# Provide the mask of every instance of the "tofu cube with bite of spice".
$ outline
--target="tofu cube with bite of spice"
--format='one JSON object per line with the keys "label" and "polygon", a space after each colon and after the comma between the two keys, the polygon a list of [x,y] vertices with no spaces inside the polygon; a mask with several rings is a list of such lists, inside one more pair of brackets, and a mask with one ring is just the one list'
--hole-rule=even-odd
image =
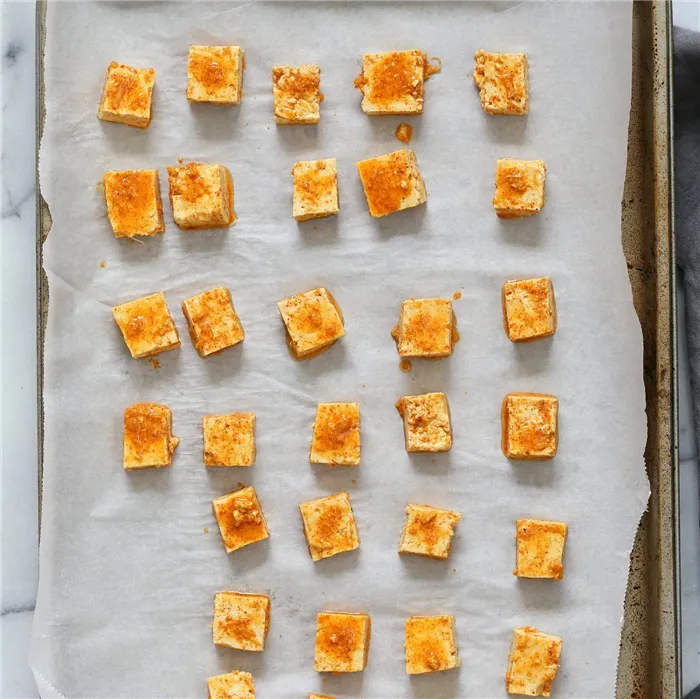
{"label": "tofu cube with bite of spice", "polygon": [[510,159],[498,159],[496,170],[496,190],[493,202],[498,217],[506,219],[525,217],[537,214],[541,211],[545,203],[545,180],[546,166],[542,160],[533,160],[529,161]]}
{"label": "tofu cube with bite of spice", "polygon": [[132,170],[128,171],[110,171],[104,175],[104,187],[108,216],[115,237],[151,236],[165,231],[162,204],[157,170]]}
{"label": "tofu cube with bite of spice", "polygon": [[516,566],[515,575],[527,578],[545,578],[557,580],[561,580],[563,576],[563,557],[568,528],[566,523],[525,519],[516,521]]}
{"label": "tofu cube with bite of spice", "polygon": [[456,639],[454,617],[449,615],[439,616],[414,616],[405,621],[405,638],[406,672],[410,674],[421,674],[447,670],[458,667],[460,663]]}
{"label": "tofu cube with bite of spice", "polygon": [[429,506],[410,503],[405,510],[406,515],[399,547],[399,553],[420,555],[444,560],[448,558],[455,528],[461,517],[459,513]]}
{"label": "tofu cube with bite of spice", "polygon": [[152,114],[152,94],[155,81],[155,70],[151,68],[140,69],[116,62],[112,62],[108,67],[98,112],[98,118],[105,121],[120,123],[139,128],[146,129],[150,123]]}
{"label": "tofu cube with bite of spice", "polygon": [[244,53],[243,49],[237,46],[203,46],[193,45],[189,47],[188,62],[188,81],[186,93],[187,100],[191,102],[208,103],[227,105],[235,105],[241,102],[243,81]]}
{"label": "tofu cube with bite of spice", "polygon": [[226,551],[230,553],[242,547],[268,538],[269,534],[261,506],[254,488],[250,487],[246,487],[224,496],[212,500],[213,511],[216,518]]}
{"label": "tofu cube with bite of spice", "polygon": [[429,299],[409,299],[401,304],[399,323],[392,333],[397,343],[398,354],[402,357],[413,358],[441,358],[449,356],[453,352],[454,338],[454,323],[451,299],[431,298]]}
{"label": "tofu cube with bite of spice", "polygon": [[555,333],[557,319],[554,293],[551,279],[547,277],[514,281],[508,281],[503,285],[502,296],[505,329],[509,339],[514,342],[525,342],[551,336]]}
{"label": "tofu cube with bite of spice", "polygon": [[563,640],[559,637],[540,632],[534,627],[514,627],[506,675],[506,691],[511,694],[530,696],[550,696],[551,686],[557,673]]}
{"label": "tofu cube with bite of spice", "polygon": [[361,613],[322,612],[317,615],[317,623],[314,668],[315,672],[327,672],[342,673],[363,671],[367,664],[371,632],[371,621],[369,615]]}
{"label": "tofu cube with bite of spice", "polygon": [[439,452],[448,451],[452,445],[452,433],[448,401],[445,393],[429,393],[415,396],[404,396],[397,402],[396,407],[404,422],[405,447],[407,452]]}
{"label": "tofu cube with bite of spice", "polygon": [[473,75],[476,87],[479,88],[482,107],[487,113],[495,115],[523,115],[528,113],[529,107],[528,84],[528,61],[526,54],[491,53],[480,50],[475,53],[476,66]]}
{"label": "tofu cube with bite of spice", "polygon": [[124,470],[135,470],[153,467],[157,468],[171,465],[174,452],[179,443],[179,439],[172,434],[172,415],[170,407],[153,403],[139,403],[131,406],[124,411],[123,462]]}
{"label": "tofu cube with bite of spice", "polygon": [[203,417],[204,466],[233,467],[237,466],[246,467],[254,465],[256,456],[255,429],[256,419],[254,413],[233,413],[220,415],[207,415]]}
{"label": "tofu cube with bite of spice", "polygon": [[339,204],[337,170],[336,158],[330,158],[313,161],[302,161],[295,163],[292,172],[294,180],[293,201],[293,217],[298,221],[302,221],[335,215],[339,212]]}
{"label": "tofu cube with bite of spice", "polygon": [[558,436],[557,422],[558,412],[558,399],[550,395],[530,393],[510,393],[504,398],[502,406],[502,451],[507,458],[517,460],[541,460],[553,458],[557,452]]}
{"label": "tofu cube with bite of spice", "polygon": [[252,676],[249,672],[235,671],[233,672],[208,678],[208,699],[255,699],[255,695]]}
{"label": "tofu cube with bite of spice", "polygon": [[263,651],[265,642],[269,627],[271,603],[269,597],[264,595],[234,592],[218,592],[215,596],[213,625],[213,643],[218,646],[250,651]]}
{"label": "tofu cube with bite of spice", "polygon": [[320,103],[323,98],[320,88],[320,70],[319,66],[306,64],[298,66],[276,66],[272,69],[273,89],[274,115],[277,124],[297,124],[302,125],[315,124],[320,121]]}
{"label": "tofu cube with bite of spice", "polygon": [[357,549],[360,543],[357,527],[348,492],[342,492],[330,496],[306,502],[300,505],[300,509],[305,537],[312,560],[318,561],[340,553]]}
{"label": "tofu cube with bite of spice", "polygon": [[309,458],[311,463],[348,466],[357,466],[360,462],[360,420],[359,403],[318,403]]}
{"label": "tofu cube with bite of spice", "polygon": [[223,287],[218,287],[185,300],[182,304],[182,310],[187,320],[191,339],[195,348],[201,357],[206,357],[238,344],[244,340],[245,334],[239,318],[232,303],[230,291]]}

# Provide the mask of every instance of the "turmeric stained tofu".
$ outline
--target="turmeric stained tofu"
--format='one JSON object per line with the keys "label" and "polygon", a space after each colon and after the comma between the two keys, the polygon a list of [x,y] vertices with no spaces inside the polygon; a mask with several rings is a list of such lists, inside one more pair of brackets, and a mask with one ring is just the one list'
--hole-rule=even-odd
{"label": "turmeric stained tofu", "polygon": [[129,171],[110,171],[104,175],[104,188],[108,215],[115,237],[149,236],[165,231],[162,204],[157,170],[133,170]]}
{"label": "turmeric stained tofu", "polygon": [[553,458],[557,452],[558,434],[557,425],[558,401],[556,397],[550,395],[529,393],[510,393],[504,398],[502,409],[502,451],[507,458],[517,460],[541,460]]}
{"label": "turmeric stained tofu", "polygon": [[251,487],[246,487],[224,496],[212,500],[213,511],[219,527],[223,542],[227,552],[230,553],[242,547],[268,538],[269,534],[260,504],[255,490]]}
{"label": "turmeric stained tofu", "polygon": [[363,671],[367,664],[371,632],[371,621],[369,615],[361,613],[324,612],[317,615],[317,624],[314,667],[315,672],[356,672]]}
{"label": "turmeric stained tofu", "polygon": [[241,323],[232,303],[230,291],[222,286],[211,290],[185,300],[182,304],[182,310],[187,320],[191,339],[195,348],[201,357],[206,357],[238,344],[244,340],[245,334]]}
{"label": "turmeric stained tofu", "polygon": [[513,633],[506,675],[506,691],[511,694],[531,696],[549,696],[552,684],[558,669],[563,640],[559,637],[539,632],[535,627],[515,627]]}
{"label": "turmeric stained tofu", "polygon": [[255,699],[255,695],[252,676],[249,672],[234,671],[234,672],[208,678],[208,699]]}
{"label": "turmeric stained tofu", "polygon": [[176,225],[182,229],[194,229],[228,227],[235,221],[233,180],[228,169],[221,165],[209,165],[197,163],[188,163],[187,165],[167,168],[169,184],[169,196]]}
{"label": "turmeric stained tofu", "polygon": [[158,293],[111,308],[113,315],[121,331],[127,346],[133,358],[140,358],[180,347],[179,335],[162,292]]}
{"label": "turmeric stained tofu", "polygon": [[172,414],[169,407],[152,403],[138,403],[127,408],[124,413],[123,466],[125,470],[134,470],[153,467],[157,468],[171,465],[173,454],[180,440],[172,434]]}
{"label": "turmeric stained tofu", "polygon": [[186,93],[187,100],[191,102],[210,103],[225,105],[233,105],[241,103],[244,61],[244,50],[237,46],[198,46],[194,45],[189,47],[188,62],[188,83]]}
{"label": "turmeric stained tofu", "polygon": [[330,496],[306,502],[300,505],[300,510],[304,529],[304,533],[312,560],[317,561],[340,553],[357,549],[360,544],[358,532],[348,493],[342,492]]}
{"label": "turmeric stained tofu", "polygon": [[528,520],[517,520],[516,525],[516,569],[515,574],[520,577],[533,578],[545,578],[561,580],[563,576],[563,557],[568,528],[566,523],[546,521]]}
{"label": "turmeric stained tofu", "polygon": [[232,592],[218,592],[215,596],[213,625],[213,641],[215,645],[241,650],[254,651],[263,651],[265,642],[269,627],[271,606],[269,597],[263,595]]}
{"label": "turmeric stained tofu", "polygon": [[256,456],[255,429],[256,419],[254,413],[234,413],[221,415],[208,415],[203,418],[204,466],[234,467],[239,466],[246,467],[254,465]]}
{"label": "turmeric stained tofu", "polygon": [[529,107],[528,80],[528,62],[526,54],[491,53],[480,50],[475,53],[476,66],[473,74],[475,85],[479,88],[482,107],[487,113],[495,115],[523,115],[528,113]]}
{"label": "turmeric stained tofu", "polygon": [[552,336],[556,330],[556,307],[553,286],[550,278],[546,277],[507,282],[503,285],[502,296],[505,329],[509,339],[514,342],[525,342]]}
{"label": "turmeric stained tofu", "polygon": [[410,357],[441,358],[449,356],[453,352],[454,332],[454,325],[452,303],[449,299],[432,298],[430,299],[410,299],[402,303],[401,307],[399,323],[392,333],[397,343],[398,354],[402,357]]}
{"label": "turmeric stained tofu", "polygon": [[399,549],[399,553],[415,554],[444,560],[448,558],[455,527],[461,518],[459,513],[429,506],[410,503],[405,510],[406,514]]}
{"label": "turmeric stained tofu", "polygon": [[305,125],[318,123],[320,119],[320,103],[324,97],[320,91],[320,68],[315,65],[308,65],[295,66],[276,66],[272,69],[273,89],[274,115],[277,124],[298,124]]}
{"label": "turmeric stained tofu", "polygon": [[345,335],[343,316],[332,294],[326,288],[318,288],[280,301],[277,305],[286,328],[289,344],[297,358],[305,358],[317,353],[331,345]]}
{"label": "turmeric stained tofu", "polygon": [[404,396],[397,402],[396,407],[404,422],[405,447],[407,452],[439,452],[448,451],[452,445],[452,434],[448,402],[445,393],[429,393],[415,396]]}
{"label": "turmeric stained tofu", "polygon": [[302,221],[335,215],[339,212],[339,202],[336,158],[330,158],[313,161],[302,161],[295,163],[292,172],[294,179],[293,204],[293,217],[298,221]]}
{"label": "turmeric stained tofu", "polygon": [[365,160],[356,163],[367,200],[371,217],[381,217],[402,210],[424,204],[427,200],[427,191],[419,170],[415,153],[409,149],[402,149],[397,151]]}
{"label": "turmeric stained tofu", "polygon": [[455,630],[454,617],[449,615],[441,616],[415,616],[408,619],[405,623],[405,636],[406,670],[407,674],[421,674],[452,669],[460,666]]}
{"label": "turmeric stained tofu", "polygon": [[545,179],[546,167],[543,161],[539,160],[530,161],[510,159],[497,159],[495,184],[496,188],[493,205],[499,218],[517,218],[530,216],[539,213],[545,204]]}
{"label": "turmeric stained tofu", "polygon": [[309,458],[311,463],[348,466],[358,466],[360,462],[360,420],[359,403],[318,403]]}
{"label": "turmeric stained tofu", "polygon": [[363,94],[361,108],[367,115],[391,115],[422,114],[424,105],[424,84],[431,74],[439,70],[439,65],[434,68],[430,67],[426,52],[418,50],[408,50],[395,52],[363,54],[362,73],[355,79],[355,85]]}
{"label": "turmeric stained tofu", "polygon": [[155,81],[155,70],[151,68],[143,69],[134,68],[126,65],[113,62],[108,66],[97,118],[106,121],[120,123],[139,128],[146,129],[150,123],[152,112],[152,93]]}

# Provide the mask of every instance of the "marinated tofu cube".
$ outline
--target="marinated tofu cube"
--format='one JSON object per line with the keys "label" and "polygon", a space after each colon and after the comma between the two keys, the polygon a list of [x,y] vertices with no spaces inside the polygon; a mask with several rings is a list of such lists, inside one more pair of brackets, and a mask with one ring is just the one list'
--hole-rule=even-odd
{"label": "marinated tofu cube", "polygon": [[441,616],[415,616],[408,619],[405,624],[406,673],[411,674],[421,674],[447,670],[458,667],[460,663],[456,639],[454,617],[447,615]]}
{"label": "marinated tofu cube", "polygon": [[348,466],[357,466],[360,462],[360,420],[359,403],[318,403],[309,458],[311,463]]}
{"label": "marinated tofu cube", "polygon": [[111,171],[106,173],[104,179],[104,188],[108,215],[115,237],[149,236],[165,231],[162,204],[157,170],[131,170],[129,171]]}
{"label": "marinated tofu cube", "polygon": [[271,606],[269,597],[265,595],[231,592],[218,592],[215,596],[213,625],[212,623],[214,645],[242,650],[253,651],[263,651],[265,642],[269,627]]}
{"label": "marinated tofu cube", "polygon": [[187,100],[191,102],[210,103],[225,105],[235,105],[241,102],[243,81],[244,53],[243,49],[237,46],[194,46],[189,47],[188,64],[188,83],[186,93]]}
{"label": "marinated tofu cube", "polygon": [[304,533],[312,560],[317,561],[344,552],[359,548],[360,542],[356,523],[347,491],[300,504]]}
{"label": "marinated tofu cube", "polygon": [[415,153],[407,148],[358,162],[357,166],[369,207],[369,212],[372,217],[381,217],[402,210],[424,204],[427,200],[427,191],[419,170]]}
{"label": "marinated tofu cube", "polygon": [[461,517],[459,513],[429,506],[410,503],[405,510],[406,514],[399,549],[399,553],[415,554],[444,560],[448,558],[455,528]]}
{"label": "marinated tofu cube", "polygon": [[514,342],[525,342],[551,336],[555,333],[557,317],[554,293],[551,279],[546,277],[506,282],[503,287],[502,294],[505,328],[509,339]]}
{"label": "marinated tofu cube", "polygon": [[552,683],[557,673],[563,640],[559,637],[539,632],[535,627],[515,627],[513,633],[506,675],[506,690],[509,694],[532,696],[549,696]]}
{"label": "marinated tofu cube", "polygon": [[224,496],[212,500],[213,509],[227,553],[230,553],[242,547],[268,538],[269,534],[263,513],[255,490],[251,487],[246,487]]}
{"label": "marinated tofu cube", "polygon": [[451,299],[431,298],[429,299],[409,299],[401,304],[399,324],[391,333],[397,343],[398,354],[402,357],[417,358],[443,358],[452,354],[454,342],[454,320]]}
{"label": "marinated tofu cube", "polygon": [[324,612],[318,614],[316,636],[314,670],[318,672],[356,672],[363,671],[367,664],[371,632],[371,621],[369,615],[361,613]]}
{"label": "marinated tofu cube", "polygon": [[293,217],[298,221],[302,221],[334,215],[339,212],[339,204],[337,170],[336,158],[330,158],[313,161],[302,161],[295,163],[292,172],[294,180],[293,203]]}
{"label": "marinated tofu cube", "polygon": [[158,293],[111,308],[113,315],[121,331],[127,346],[133,358],[140,358],[180,347],[179,335],[162,292]]}
{"label": "marinated tofu cube", "polygon": [[255,695],[252,676],[249,672],[234,671],[234,672],[220,675],[208,678],[208,699],[255,699]]}
{"label": "marinated tofu cube", "polygon": [[174,452],[179,443],[179,439],[172,434],[172,414],[169,407],[152,403],[139,403],[131,406],[124,411],[123,466],[125,470],[134,470],[153,467],[157,468],[171,465]]}
{"label": "marinated tofu cube", "polygon": [[323,98],[320,88],[320,67],[315,65],[301,65],[299,66],[276,66],[272,69],[273,89],[274,115],[277,124],[317,124],[320,119],[320,103]]}
{"label": "marinated tofu cube", "polygon": [[558,434],[557,425],[558,401],[556,397],[550,395],[530,393],[510,393],[504,398],[502,409],[502,451],[507,458],[517,460],[541,460],[553,458],[557,452]]}
{"label": "marinated tofu cube", "polygon": [[213,466],[230,467],[239,466],[246,467],[254,465],[256,456],[255,429],[256,419],[253,413],[233,413],[221,415],[208,415],[203,418],[204,466]]}
{"label": "marinated tofu cube", "polygon": [[482,107],[487,113],[495,115],[520,115],[527,114],[529,109],[528,84],[528,61],[526,54],[491,53],[480,50],[475,53],[476,66],[473,75],[476,87],[479,88]]}
{"label": "marinated tofu cube", "polygon": [[563,557],[568,528],[566,523],[525,519],[516,521],[516,569],[515,574],[520,577],[533,578],[545,578],[561,580],[563,576]]}
{"label": "marinated tofu cube", "polygon": [[150,123],[152,115],[152,94],[155,81],[155,70],[151,68],[145,69],[136,68],[113,61],[108,67],[97,117],[105,121],[120,123],[139,128],[146,129]]}
{"label": "marinated tofu cube", "polygon": [[415,396],[404,396],[397,402],[396,407],[404,422],[405,447],[407,452],[439,452],[448,451],[452,445],[452,434],[448,402],[445,393],[429,393]]}
{"label": "marinated tofu cube", "polygon": [[496,188],[493,204],[498,216],[505,219],[531,216],[540,212],[545,203],[545,179],[546,167],[543,161],[539,160],[530,161],[509,159],[498,159],[497,163],[495,184]]}
{"label": "marinated tofu cube", "polygon": [[182,304],[182,310],[187,320],[191,339],[195,348],[201,357],[206,357],[238,344],[244,340],[245,334],[240,320],[232,303],[230,291],[222,286],[211,290],[185,300]]}

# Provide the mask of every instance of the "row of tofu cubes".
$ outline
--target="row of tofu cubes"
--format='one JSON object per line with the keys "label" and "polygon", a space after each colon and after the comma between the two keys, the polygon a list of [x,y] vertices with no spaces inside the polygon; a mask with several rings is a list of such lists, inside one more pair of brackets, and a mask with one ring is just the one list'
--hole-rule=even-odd
{"label": "row of tofu cubes", "polygon": [[[324,288],[318,288],[282,300],[277,304],[286,332],[288,344],[297,359],[311,358],[330,347],[345,335],[344,318],[339,306],[330,291]],[[398,324],[391,331],[400,357],[407,358],[445,358],[452,354],[456,340],[455,321],[451,298],[431,298],[427,299],[408,299],[401,304]],[[508,281],[501,287],[505,332],[512,342],[525,342],[552,336],[556,330],[556,305],[551,278],[542,278]],[[179,334],[162,291],[112,308],[112,313],[133,358],[141,358],[181,347]],[[218,287],[184,300],[182,306],[192,341],[200,356],[207,357],[241,343],[245,337],[243,326],[232,302],[230,291],[224,287]]]}
{"label": "row of tofu cubes", "polygon": [[[355,80],[355,85],[362,94],[361,108],[367,115],[393,115],[422,114],[424,104],[424,82],[434,73],[440,70],[440,59],[433,59],[433,66],[424,51],[413,50],[363,54],[361,74]],[[240,46],[191,46],[189,50],[186,96],[189,102],[234,105],[241,103],[245,62],[244,51]],[[480,91],[482,107],[490,114],[520,115],[528,113],[528,62],[525,54],[490,53],[480,50],[475,55],[476,65],[473,78]],[[154,68],[140,69],[113,61],[108,67],[98,111],[98,119],[147,129],[152,119],[152,98],[156,74]],[[320,104],[323,98],[320,88],[320,66],[306,64],[298,66],[275,66],[272,70],[272,87],[275,122],[279,124],[317,124],[320,120]]]}

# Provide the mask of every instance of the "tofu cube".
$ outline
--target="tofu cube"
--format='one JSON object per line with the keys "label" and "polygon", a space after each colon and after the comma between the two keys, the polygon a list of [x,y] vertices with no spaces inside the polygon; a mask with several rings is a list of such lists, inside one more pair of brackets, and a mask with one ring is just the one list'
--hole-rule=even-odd
{"label": "tofu cube", "polygon": [[443,560],[448,558],[455,527],[460,520],[462,515],[459,513],[429,506],[409,503],[405,511],[406,515],[399,547],[399,553],[415,554]]}
{"label": "tofu cube", "polygon": [[183,166],[168,167],[169,196],[176,225],[182,229],[195,229],[227,227],[235,222],[233,181],[229,170],[221,165],[209,165],[197,163],[189,163]]}
{"label": "tofu cube", "polygon": [[254,465],[256,456],[255,431],[256,418],[254,413],[233,413],[221,415],[208,415],[203,417],[204,465],[211,466],[232,467],[237,466],[246,467]]}
{"label": "tofu cube", "polygon": [[144,129],[149,126],[152,115],[152,93],[155,81],[155,69],[139,69],[112,61],[108,67],[98,112],[98,118],[105,121],[120,123],[135,127]]}
{"label": "tofu cube", "polygon": [[505,329],[509,339],[514,342],[525,342],[551,336],[555,333],[557,319],[554,293],[551,279],[547,277],[507,282],[503,285],[502,296]]}
{"label": "tofu cube", "polygon": [[125,470],[134,470],[155,467],[170,466],[175,449],[179,443],[179,439],[172,434],[172,414],[169,407],[152,403],[138,403],[131,406],[124,411],[124,430],[123,445],[124,449],[123,466]]}
{"label": "tofu cube", "polygon": [[367,200],[371,217],[381,217],[395,212],[424,204],[427,200],[427,191],[419,170],[415,153],[409,149],[402,149],[397,151],[365,160],[356,163]]}
{"label": "tofu cube", "polygon": [[315,672],[357,672],[362,671],[366,668],[370,643],[371,629],[371,620],[368,614],[360,613],[323,612],[317,615],[317,624],[314,667]]}
{"label": "tofu cube", "polygon": [[211,290],[185,300],[182,304],[182,310],[187,320],[191,339],[195,348],[201,357],[206,357],[241,343],[245,337],[244,329],[232,303],[230,291],[222,286]]}
{"label": "tofu cube", "polygon": [[286,328],[289,345],[297,358],[306,358],[318,353],[331,345],[345,335],[344,320],[339,307],[331,293],[326,288],[318,288],[280,301],[277,305]]}
{"label": "tofu cube", "polygon": [[411,675],[429,673],[457,668],[460,664],[456,639],[454,617],[449,615],[440,616],[414,616],[408,619],[405,623],[406,672]]}
{"label": "tofu cube", "polygon": [[563,565],[562,561],[568,528],[566,523],[548,521],[526,520],[516,521],[516,568],[515,575],[527,578],[544,578],[561,580],[563,576]]}
{"label": "tofu cube", "polygon": [[396,407],[404,422],[405,447],[407,452],[438,452],[449,451],[452,445],[452,434],[448,401],[445,393],[429,393],[415,396],[404,396],[397,402]]}
{"label": "tofu cube", "polygon": [[213,625],[212,623],[214,645],[236,649],[251,651],[263,651],[265,642],[269,627],[271,606],[269,597],[264,595],[233,592],[218,592],[215,596]]}
{"label": "tofu cube", "polygon": [[104,187],[108,217],[116,238],[154,235],[165,231],[162,204],[157,170],[132,170],[128,171],[110,171],[104,175]]}
{"label": "tofu cube", "polygon": [[514,627],[506,675],[506,691],[511,694],[531,696],[549,696],[552,683],[557,673],[563,640],[559,637],[539,632],[535,627]]}
{"label": "tofu cube", "polygon": [[315,65],[301,65],[296,67],[290,66],[276,66],[272,68],[274,115],[277,124],[298,124],[305,125],[318,123],[320,119],[320,103],[323,98],[320,88],[320,67]]}
{"label": "tofu cube", "polygon": [[230,553],[242,547],[268,538],[269,534],[263,513],[255,490],[251,487],[246,487],[224,496],[212,500],[213,511],[216,518],[226,551]]}
{"label": "tofu cube", "polygon": [[507,458],[517,460],[541,460],[553,458],[557,452],[558,434],[557,425],[558,401],[556,397],[550,395],[529,393],[512,393],[505,396],[502,406],[502,451]]}
{"label": "tofu cube", "polygon": [[208,699],[255,699],[255,695],[252,676],[249,672],[235,671],[234,672],[220,675],[208,678]]}
{"label": "tofu cube", "polygon": [[546,167],[543,161],[539,160],[530,161],[509,159],[498,159],[497,163],[495,184],[496,188],[493,205],[499,218],[510,219],[530,216],[539,213],[545,204],[545,179]]}
{"label": "tofu cube", "polygon": [[243,81],[244,53],[243,49],[237,46],[194,46],[189,47],[188,62],[188,83],[186,93],[187,100],[191,102],[208,103],[227,105],[235,105],[241,102]]}
{"label": "tofu cube", "polygon": [[127,346],[133,358],[140,358],[181,347],[179,336],[162,291],[158,293],[129,302],[112,308],[113,315],[121,331]]}
{"label": "tofu cube", "polygon": [[473,74],[475,85],[479,88],[482,107],[487,113],[495,115],[520,115],[527,114],[529,109],[528,82],[528,62],[526,54],[491,53],[480,50],[475,53],[476,66]]}
{"label": "tofu cube", "polygon": [[398,356],[412,358],[443,358],[452,354],[454,342],[454,319],[451,300],[436,298],[428,299],[409,299],[401,304],[399,324],[392,332],[397,344]]}
{"label": "tofu cube", "polygon": [[359,403],[318,403],[309,458],[311,463],[348,466],[358,466],[360,462],[360,420]]}
{"label": "tofu cube", "polygon": [[312,560],[317,561],[344,552],[359,548],[360,542],[356,523],[347,491],[300,504],[300,509],[303,525],[304,533]]}
{"label": "tofu cube", "polygon": [[292,172],[294,179],[293,202],[293,217],[298,221],[302,221],[335,215],[339,212],[339,204],[337,170],[336,158],[330,158],[313,161],[302,161],[295,163]]}

